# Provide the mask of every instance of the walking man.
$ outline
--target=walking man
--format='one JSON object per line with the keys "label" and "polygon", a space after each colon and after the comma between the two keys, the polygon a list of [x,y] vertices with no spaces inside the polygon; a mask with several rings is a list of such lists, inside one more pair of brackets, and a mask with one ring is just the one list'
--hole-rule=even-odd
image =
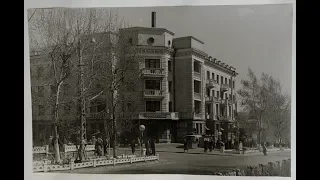
{"label": "walking man", "polygon": [[151,141],[151,145],[150,143],[152,153],[151,153],[154,157],[156,153],[155,152],[155,142],[153,138]]}
{"label": "walking man", "polygon": [[186,152],[186,150],[188,154],[188,149],[187,141],[188,140],[184,139],[184,152]]}
{"label": "walking man", "polygon": [[135,140],[132,140],[131,145],[132,154],[134,155],[135,153]]}

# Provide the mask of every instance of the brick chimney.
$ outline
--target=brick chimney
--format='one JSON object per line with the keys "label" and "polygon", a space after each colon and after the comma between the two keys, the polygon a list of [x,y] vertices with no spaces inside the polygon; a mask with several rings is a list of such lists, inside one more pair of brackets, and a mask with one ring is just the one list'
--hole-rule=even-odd
{"label": "brick chimney", "polygon": [[152,27],[154,27],[155,29],[156,25],[156,12],[152,12],[152,20],[151,18],[152,23]]}

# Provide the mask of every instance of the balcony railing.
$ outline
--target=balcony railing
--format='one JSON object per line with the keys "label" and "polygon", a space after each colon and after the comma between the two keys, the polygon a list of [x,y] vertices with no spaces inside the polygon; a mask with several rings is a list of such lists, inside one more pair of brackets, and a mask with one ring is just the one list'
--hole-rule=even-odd
{"label": "balcony railing", "polygon": [[92,119],[103,119],[109,117],[110,119],[110,114],[108,114],[104,112],[99,112],[101,113],[87,113],[86,116],[87,118]]}
{"label": "balcony railing", "polygon": [[222,121],[232,121],[232,117],[230,116],[219,116],[219,120]]}
{"label": "balcony railing", "polygon": [[226,92],[224,91],[228,91],[230,87],[229,86],[228,84],[221,84],[220,87],[221,87],[221,91]]}
{"label": "balcony railing", "polygon": [[157,98],[158,97],[162,98],[164,97],[164,93],[163,90],[153,90],[147,89],[145,90],[144,91],[144,97],[153,97]]}
{"label": "balcony railing", "polygon": [[164,69],[160,68],[145,68],[143,69],[142,70],[142,75],[146,77],[163,77],[165,76],[165,72]]}
{"label": "balcony railing", "polygon": [[194,71],[194,77],[198,79],[201,79],[201,73],[199,72]]}
{"label": "balcony railing", "polygon": [[210,114],[208,114],[206,115],[208,120],[217,120],[217,115],[212,113]]}
{"label": "balcony railing", "polygon": [[196,92],[194,92],[194,99],[201,100],[201,94]]}
{"label": "balcony railing", "polygon": [[206,103],[212,103],[219,102],[219,98],[212,96],[206,96],[205,99]]}
{"label": "balcony railing", "polygon": [[212,79],[207,79],[206,82],[207,87],[209,88],[213,88],[217,85],[217,81]]}
{"label": "balcony railing", "polygon": [[139,113],[139,119],[165,119],[178,120],[179,118],[179,114],[176,112],[143,112]]}
{"label": "balcony railing", "polygon": [[200,113],[188,112],[179,112],[179,119],[200,119],[202,120],[206,118],[204,113]]}

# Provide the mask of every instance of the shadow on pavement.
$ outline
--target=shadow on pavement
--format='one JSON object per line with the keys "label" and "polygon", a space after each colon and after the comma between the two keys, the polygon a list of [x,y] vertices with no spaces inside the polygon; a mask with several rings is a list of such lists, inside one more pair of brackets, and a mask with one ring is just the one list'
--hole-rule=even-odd
{"label": "shadow on pavement", "polygon": [[235,156],[232,154],[224,154],[210,153],[207,154],[203,152],[204,153],[194,152],[190,152],[186,153],[188,152],[184,152],[178,151],[180,152],[165,151],[158,150],[157,152],[163,152],[172,153],[187,154],[195,154],[206,155],[210,155],[225,156]]}

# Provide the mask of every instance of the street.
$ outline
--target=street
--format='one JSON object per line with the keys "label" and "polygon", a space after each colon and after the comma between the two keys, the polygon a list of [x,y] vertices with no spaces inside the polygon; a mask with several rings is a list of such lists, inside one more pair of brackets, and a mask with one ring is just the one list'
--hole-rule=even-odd
{"label": "street", "polygon": [[202,148],[195,149],[191,149],[188,153],[183,153],[183,149],[177,148],[178,144],[158,144],[157,147],[157,152],[160,156],[160,161],[158,162],[140,163],[129,165],[110,167],[111,166],[103,167],[91,168],[77,169],[72,171],[68,171],[68,173],[103,174],[178,174],[209,175],[215,172],[221,172],[226,170],[233,169],[239,167],[251,165],[266,164],[270,161],[274,161],[278,160],[287,159],[291,157],[291,151],[275,152],[269,152],[267,157],[260,153],[256,153],[243,155],[235,154],[222,154],[217,151],[212,152],[207,154],[204,153]]}

